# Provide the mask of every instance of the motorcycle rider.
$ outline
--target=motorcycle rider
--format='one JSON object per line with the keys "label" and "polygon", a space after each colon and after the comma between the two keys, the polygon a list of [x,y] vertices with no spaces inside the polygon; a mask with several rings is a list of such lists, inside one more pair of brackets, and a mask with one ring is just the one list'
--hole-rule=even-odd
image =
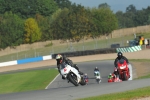
{"label": "motorcycle rider", "polygon": [[[60,68],[61,64],[65,64],[63,63],[70,65],[71,67],[75,67],[79,72],[79,74],[81,74],[79,70],[79,69],[76,64],[73,66],[73,62],[72,64],[70,58],[68,61],[67,57],[63,57],[61,54],[57,54],[56,56],[57,66],[59,72],[61,75],[60,70]],[[62,75],[62,79],[66,79],[63,77]]]}
{"label": "motorcycle rider", "polygon": [[129,63],[128,59],[124,56],[123,55],[121,52],[118,52],[117,57],[114,62],[114,65],[117,69],[117,62],[122,59],[124,59],[127,63],[128,65]]}
{"label": "motorcycle rider", "polygon": [[95,67],[94,72],[94,76],[96,76],[95,71],[98,71],[100,73],[99,69],[97,68],[99,67]]}
{"label": "motorcycle rider", "polygon": [[77,65],[78,64],[73,64],[72,60],[71,60],[64,55],[63,58],[66,64],[67,64],[75,68],[82,74],[83,74],[82,71],[81,73]]}
{"label": "motorcycle rider", "polygon": [[111,73],[108,75],[108,79],[112,79],[113,77]]}
{"label": "motorcycle rider", "polygon": [[[114,62],[114,65],[117,69],[118,65],[117,67],[117,62],[122,59],[126,61],[127,64],[129,64],[129,63],[128,59],[124,56],[123,55],[121,52],[118,52],[117,57]],[[116,73],[118,73],[119,75],[118,69]],[[130,77],[130,73],[129,72],[129,77]],[[129,67],[128,70],[129,71]]]}
{"label": "motorcycle rider", "polygon": [[83,79],[84,77],[84,81],[85,79],[87,84],[88,84],[88,78],[87,73],[85,73]]}
{"label": "motorcycle rider", "polygon": [[98,67],[95,67],[94,71],[99,71]]}
{"label": "motorcycle rider", "polygon": [[115,66],[113,74],[115,74],[117,77],[119,74],[119,73],[116,67]]}

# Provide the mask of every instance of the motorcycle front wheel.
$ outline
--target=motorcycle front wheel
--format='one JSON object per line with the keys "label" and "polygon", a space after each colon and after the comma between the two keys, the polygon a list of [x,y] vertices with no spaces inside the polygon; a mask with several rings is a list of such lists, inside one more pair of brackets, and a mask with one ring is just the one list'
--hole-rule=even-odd
{"label": "motorcycle front wheel", "polygon": [[125,82],[127,79],[127,77],[126,72],[123,72]]}
{"label": "motorcycle front wheel", "polygon": [[[76,86],[80,85],[77,83],[77,79],[75,79],[75,76],[72,76],[75,74],[71,73],[69,73],[67,77],[70,82]],[[70,74],[74,74],[72,75]]]}

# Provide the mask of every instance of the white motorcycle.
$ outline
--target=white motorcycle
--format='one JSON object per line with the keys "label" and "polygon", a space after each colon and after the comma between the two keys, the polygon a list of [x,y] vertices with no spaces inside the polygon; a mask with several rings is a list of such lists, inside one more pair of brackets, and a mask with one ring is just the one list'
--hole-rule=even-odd
{"label": "white motorcycle", "polygon": [[71,67],[71,66],[64,63],[62,65],[61,63],[60,69],[61,75],[64,77],[70,82],[76,86],[78,86],[80,83],[82,85],[86,85],[86,83],[83,77],[79,74],[78,70],[73,67]]}
{"label": "white motorcycle", "polygon": [[99,84],[101,82],[101,78],[100,73],[99,71],[94,71],[94,75],[97,83]]}

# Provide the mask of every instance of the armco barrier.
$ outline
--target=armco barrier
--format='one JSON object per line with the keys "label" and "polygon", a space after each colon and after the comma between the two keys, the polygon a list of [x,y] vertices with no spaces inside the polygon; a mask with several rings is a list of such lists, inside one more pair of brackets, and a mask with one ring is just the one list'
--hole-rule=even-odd
{"label": "armco barrier", "polygon": [[[93,50],[79,51],[71,52],[61,53],[62,55],[66,55],[68,57],[81,56],[91,55],[98,54],[103,54],[112,53],[116,53],[116,49],[114,48],[106,48],[104,49],[99,49]],[[57,54],[53,54],[52,56],[53,60],[55,58]]]}
{"label": "armco barrier", "polygon": [[0,67],[9,66],[13,65],[22,64],[33,62],[38,62],[39,61],[52,59],[52,56],[51,55],[47,55],[49,56],[38,57],[25,59],[17,60],[5,62],[0,63]]}
{"label": "armco barrier", "polygon": [[118,52],[123,52],[121,53],[128,52],[134,52],[142,50],[141,46],[131,46],[133,47],[128,47],[116,48],[117,53]]}
{"label": "armco barrier", "polygon": [[[116,49],[114,48],[98,49],[94,50],[78,51],[74,52],[61,53],[62,55],[66,55],[67,57],[80,56],[90,55],[99,54],[115,53],[117,52],[115,51],[120,52],[133,52],[141,50],[141,46],[133,46],[135,47],[131,47],[117,48]],[[19,64],[23,64],[32,62],[36,62],[44,60],[54,59],[56,55],[57,54],[53,54],[53,55],[44,56],[40,57],[30,58],[18,60],[5,62],[0,63],[0,67],[15,65]]]}

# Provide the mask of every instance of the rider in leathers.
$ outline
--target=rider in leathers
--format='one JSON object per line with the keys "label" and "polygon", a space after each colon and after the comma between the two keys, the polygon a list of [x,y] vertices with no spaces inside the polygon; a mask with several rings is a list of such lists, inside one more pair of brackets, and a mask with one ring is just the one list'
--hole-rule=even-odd
{"label": "rider in leathers", "polygon": [[66,64],[67,64],[75,68],[80,72],[78,67],[77,64],[73,64],[72,60],[68,59],[64,54],[63,58]]}
{"label": "rider in leathers", "polygon": [[124,59],[127,63],[128,65],[129,63],[128,59],[124,56],[123,55],[121,52],[118,52],[117,56],[119,56],[115,59],[114,64],[114,65],[117,69],[117,62],[122,59]]}
{"label": "rider in leathers", "polygon": [[[63,57],[62,55],[58,54],[57,56],[56,54],[57,67],[60,74],[60,68],[61,64],[67,64],[71,66],[72,67],[76,68],[79,72],[79,74],[83,74],[79,71],[79,69],[76,64],[73,64],[73,62],[65,56]],[[62,75],[62,79],[66,79],[63,77]]]}
{"label": "rider in leathers", "polygon": [[[124,59],[128,65],[129,63],[128,59],[124,56],[123,55],[121,52],[118,52],[117,56],[119,56],[115,59],[114,64],[114,65],[116,68],[114,71],[114,73],[117,77],[119,74],[118,70],[116,70],[118,66],[117,67],[117,62],[122,59]],[[129,71],[129,68],[128,69]],[[130,78],[130,75],[129,76]]]}

